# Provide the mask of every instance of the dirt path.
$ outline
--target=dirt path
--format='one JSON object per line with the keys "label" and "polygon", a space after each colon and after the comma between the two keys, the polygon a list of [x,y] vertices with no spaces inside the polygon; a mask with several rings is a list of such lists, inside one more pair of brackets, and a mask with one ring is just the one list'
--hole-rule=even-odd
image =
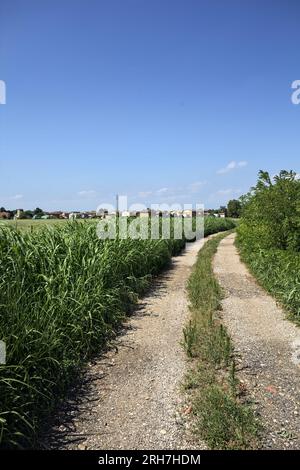
{"label": "dirt path", "polygon": [[183,336],[183,329],[188,316],[188,303],[185,291],[185,286],[198,252],[204,242],[200,241],[190,245],[182,255],[173,259],[171,269],[158,279],[149,295],[140,302],[138,310],[126,323],[122,335],[118,337],[115,348],[90,366],[85,378],[86,387],[79,394],[79,400],[68,402],[68,409],[63,412],[63,421],[57,424],[51,435],[47,437],[47,446],[51,448],[92,450],[107,449],[141,450],[164,449],[185,449],[200,448],[199,442],[193,442],[188,426],[189,419],[184,413],[185,406],[181,399],[180,385],[186,370],[186,361],[185,354],[180,344]]}
{"label": "dirt path", "polygon": [[269,449],[300,449],[300,329],[285,318],[285,313],[265,291],[261,289],[240,260],[234,244],[234,235],[230,235],[223,240],[220,245],[214,261],[214,270],[222,286],[225,290],[226,297],[223,301],[223,318],[235,346],[239,359],[240,376],[244,382],[261,416],[265,430],[265,435],[263,439],[263,447]]}

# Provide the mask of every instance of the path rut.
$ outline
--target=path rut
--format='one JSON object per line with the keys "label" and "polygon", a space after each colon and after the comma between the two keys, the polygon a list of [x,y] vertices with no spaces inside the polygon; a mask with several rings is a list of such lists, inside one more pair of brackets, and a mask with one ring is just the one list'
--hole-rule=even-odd
{"label": "path rut", "polygon": [[186,283],[203,241],[199,241],[189,245],[180,256],[173,258],[171,268],[158,278],[149,294],[140,301],[137,311],[125,324],[122,334],[118,337],[113,349],[89,365],[85,375],[86,386],[84,392],[79,394],[79,399],[70,406],[71,410],[62,412],[62,417],[46,440],[46,447],[55,449],[110,450],[196,449],[205,448],[204,444],[194,441],[189,428],[190,420],[186,414],[180,386],[187,368],[185,353],[180,343],[183,337],[183,329],[189,315],[187,295],[185,289]]}
{"label": "path rut", "polygon": [[235,235],[233,234],[224,239],[220,244],[214,260],[214,271],[225,292],[225,298],[222,303],[223,310],[222,317],[234,344],[239,366],[239,376],[244,383],[261,417],[264,428],[262,443],[262,447],[268,449],[300,449],[300,329],[294,324],[286,319],[286,314],[276,303],[276,301],[263,290],[249,273],[246,267],[240,260],[234,241]]}

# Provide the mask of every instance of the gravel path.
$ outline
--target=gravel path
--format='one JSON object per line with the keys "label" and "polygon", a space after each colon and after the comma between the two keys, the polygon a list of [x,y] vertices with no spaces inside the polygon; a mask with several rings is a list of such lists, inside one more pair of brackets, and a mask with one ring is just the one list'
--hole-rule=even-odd
{"label": "gravel path", "polygon": [[190,245],[182,255],[173,259],[171,268],[156,280],[152,290],[140,303],[136,312],[125,324],[121,335],[117,338],[114,348],[89,366],[84,378],[83,390],[73,394],[77,398],[69,400],[54,428],[43,444],[48,448],[94,450],[118,449],[129,450],[175,449],[199,449],[205,447],[200,442],[194,442],[189,426],[188,409],[183,401],[180,386],[187,368],[185,354],[180,343],[183,336],[183,329],[189,314],[185,286],[203,240]]}
{"label": "gravel path", "polygon": [[300,329],[286,319],[285,313],[276,303],[256,282],[240,259],[237,250],[234,245],[234,235],[230,235],[223,240],[220,245],[214,261],[214,269],[220,283],[224,289],[226,297],[223,301],[223,319],[235,346],[239,362],[239,376],[243,381],[261,416],[264,428],[262,447],[268,449],[300,449]]}

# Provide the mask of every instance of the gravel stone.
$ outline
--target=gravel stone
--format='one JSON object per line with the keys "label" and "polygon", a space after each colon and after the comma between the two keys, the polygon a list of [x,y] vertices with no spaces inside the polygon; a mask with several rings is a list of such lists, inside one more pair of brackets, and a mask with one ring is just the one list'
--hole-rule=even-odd
{"label": "gravel stone", "polygon": [[[225,292],[225,298],[222,303],[222,319],[233,341],[236,351],[239,356],[239,376],[243,381],[252,400],[256,405],[256,412],[260,414],[264,429],[262,447],[266,449],[300,449],[300,421],[298,412],[300,404],[300,329],[293,323],[287,320],[285,311],[276,304],[275,300],[262,289],[241,261],[234,243],[235,234],[232,234],[221,241],[214,262],[214,271]],[[283,423],[284,428],[279,423]]]}
{"label": "gravel stone", "polygon": [[[191,417],[184,413],[188,406],[180,388],[188,367],[186,356],[180,343],[183,339],[183,329],[189,317],[188,301],[185,286],[204,240],[189,244],[181,255],[173,258],[171,268],[157,278],[150,292],[140,301],[137,309],[124,325],[123,330],[109,351],[91,363],[86,369],[83,380],[85,387],[80,393],[76,392],[70,400],[76,410],[75,415],[67,411],[71,403],[66,403],[65,409],[61,411],[56,419],[58,422],[45,437],[43,447],[53,449],[124,450],[143,450],[166,449],[172,450],[205,449],[205,444],[196,439],[190,429]],[[63,429],[59,421],[68,422]]]}

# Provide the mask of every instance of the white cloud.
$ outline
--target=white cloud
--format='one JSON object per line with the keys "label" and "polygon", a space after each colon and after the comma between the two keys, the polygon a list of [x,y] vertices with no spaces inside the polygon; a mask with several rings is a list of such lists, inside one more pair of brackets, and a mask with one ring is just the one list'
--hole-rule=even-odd
{"label": "white cloud", "polygon": [[228,163],[228,165],[224,168],[222,168],[217,171],[217,174],[225,174],[235,169],[241,168],[247,166],[249,162],[245,161],[232,161]]}
{"label": "white cloud", "polygon": [[156,191],[157,194],[159,195],[167,193],[169,190],[169,188],[165,187],[163,188],[162,188]]}
{"label": "white cloud", "polygon": [[21,194],[17,194],[13,196],[9,199],[15,200],[18,200],[23,199],[24,196]]}
{"label": "white cloud", "polygon": [[84,197],[88,197],[95,196],[96,192],[97,191],[91,190],[83,190],[78,192],[78,195]]}
{"label": "white cloud", "polygon": [[202,187],[207,184],[207,181],[195,181],[195,182],[179,187],[163,187],[159,189],[155,190],[147,190],[138,192],[137,195],[140,198],[146,198],[151,196],[155,199],[164,197],[162,198],[165,200],[180,198],[188,198],[195,194],[199,193]]}

